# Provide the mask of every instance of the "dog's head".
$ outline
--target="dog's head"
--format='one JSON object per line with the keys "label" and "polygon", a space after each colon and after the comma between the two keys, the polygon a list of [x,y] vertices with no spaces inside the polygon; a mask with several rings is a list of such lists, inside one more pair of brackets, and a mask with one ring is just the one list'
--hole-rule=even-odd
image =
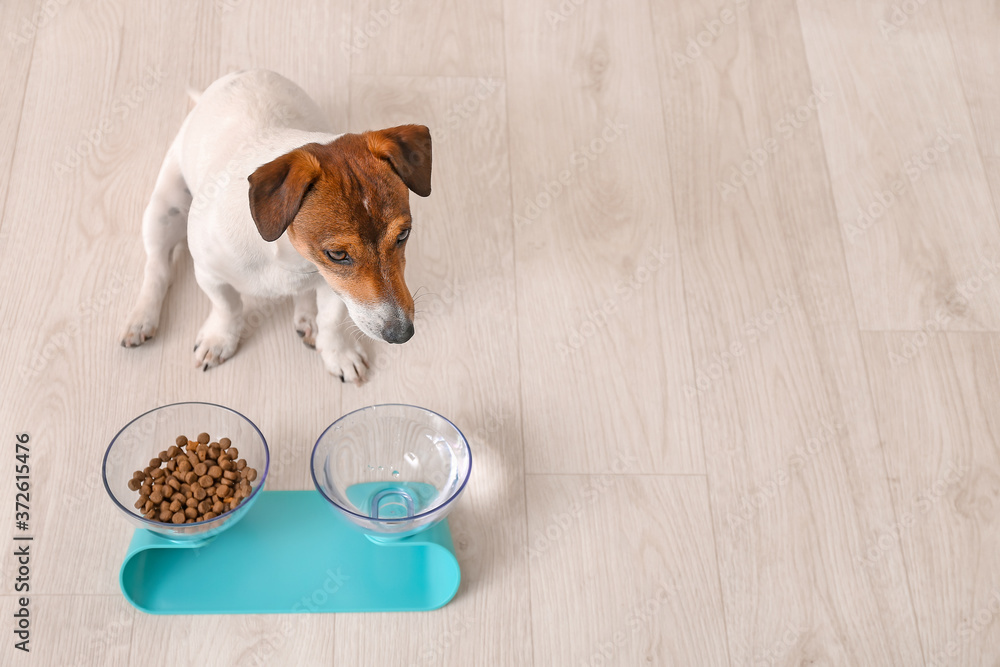
{"label": "dog's head", "polygon": [[407,125],[359,134],[346,134],[328,144],[309,143],[259,167],[249,178],[250,211],[260,234],[267,241],[274,241],[284,233],[302,256],[315,264],[331,288],[345,301],[353,321],[369,336],[392,343],[405,343],[413,334],[413,300],[404,280],[405,248],[411,225],[408,195],[410,190],[425,198],[431,191],[431,138],[426,126]]}

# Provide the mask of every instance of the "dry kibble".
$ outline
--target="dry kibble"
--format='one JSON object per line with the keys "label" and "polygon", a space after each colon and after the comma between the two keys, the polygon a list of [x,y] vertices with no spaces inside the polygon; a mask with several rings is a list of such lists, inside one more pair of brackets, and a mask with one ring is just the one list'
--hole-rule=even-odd
{"label": "dry kibble", "polygon": [[175,444],[162,451],[142,470],[135,470],[127,484],[130,490],[139,492],[139,497],[133,506],[147,519],[173,524],[195,523],[212,519],[235,508],[253,493],[251,482],[258,478],[256,469],[248,467],[247,460],[237,458],[239,454],[229,438],[221,438],[215,443],[207,433],[201,433],[196,440],[179,435],[175,440]]}

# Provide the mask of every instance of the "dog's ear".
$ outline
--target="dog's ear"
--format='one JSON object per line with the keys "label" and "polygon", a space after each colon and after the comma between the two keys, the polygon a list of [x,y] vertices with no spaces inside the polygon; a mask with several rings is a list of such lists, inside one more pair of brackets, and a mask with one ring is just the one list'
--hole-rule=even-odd
{"label": "dog's ear", "polygon": [[381,130],[363,133],[369,149],[376,157],[388,160],[405,185],[412,191],[422,197],[427,197],[431,191],[431,176],[432,154],[431,138],[428,128],[422,125],[405,125]]}
{"label": "dog's ear", "polygon": [[285,231],[298,212],[306,193],[321,174],[319,161],[309,150],[307,144],[257,168],[248,178],[250,211],[259,232],[263,239],[269,242],[277,240]]}

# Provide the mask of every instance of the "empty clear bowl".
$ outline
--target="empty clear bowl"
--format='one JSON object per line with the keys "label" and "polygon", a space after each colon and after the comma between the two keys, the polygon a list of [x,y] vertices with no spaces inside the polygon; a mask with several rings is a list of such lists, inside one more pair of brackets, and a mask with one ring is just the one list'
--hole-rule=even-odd
{"label": "empty clear bowl", "polygon": [[471,470],[471,451],[465,438],[456,426],[440,415],[428,410],[410,405],[391,404],[367,407],[347,414],[329,426],[319,438],[312,453],[311,470],[316,487],[338,512],[374,539],[400,539],[425,529],[445,518],[466,486]]}
{"label": "empty clear bowl", "polygon": [[[184,541],[206,539],[235,524],[249,509],[256,500],[265,482],[269,465],[269,451],[263,435],[251,421],[236,411],[210,403],[188,402],[163,406],[150,411],[129,422],[111,441],[103,460],[103,481],[110,498],[132,524],[176,541]],[[158,453],[174,445],[179,434],[193,439],[206,431],[215,442],[224,437],[229,438],[249,467],[257,469],[258,477],[251,485],[253,492],[234,509],[209,520],[195,523],[169,524],[145,518],[134,506],[139,497],[138,492],[129,489],[128,484],[134,472],[145,468]]]}

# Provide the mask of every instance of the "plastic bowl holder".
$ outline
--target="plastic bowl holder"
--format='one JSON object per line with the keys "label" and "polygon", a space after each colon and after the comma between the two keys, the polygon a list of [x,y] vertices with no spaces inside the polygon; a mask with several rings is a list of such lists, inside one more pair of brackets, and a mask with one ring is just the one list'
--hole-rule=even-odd
{"label": "plastic bowl holder", "polygon": [[[265,439],[249,420],[228,408],[206,403],[183,403],[160,407],[130,422],[113,440],[104,459],[105,486],[114,503],[137,526],[120,571],[120,585],[127,600],[138,609],[153,614],[214,614],[301,613],[432,610],[447,604],[458,591],[460,572],[446,515],[465,486],[471,466],[468,445],[456,427],[442,417],[428,413],[459,435],[455,451],[466,461],[463,482],[423,514],[434,512],[433,519],[414,527],[412,522],[429,490],[443,481],[440,475],[427,481],[391,478],[397,489],[417,489],[416,505],[409,511],[401,495],[385,494],[374,503],[374,512],[388,520],[386,513],[411,511],[409,528],[383,536],[362,529],[339,510],[331,511],[329,498],[315,491],[263,491],[268,459]],[[244,454],[251,432],[259,436],[265,458],[264,473],[257,481],[252,495],[219,523],[192,531],[198,524],[181,524],[190,530],[178,536],[163,524],[152,525],[132,510],[126,485],[130,474],[182,432],[190,436],[204,430],[215,436],[227,435],[252,465],[261,465]],[[377,406],[346,415],[323,433],[314,450],[313,466],[321,443],[332,443],[327,434],[340,422],[367,410],[372,417],[385,417],[397,410],[427,412],[410,406]],[[250,426],[238,438],[226,433],[227,425],[217,420],[235,418],[231,426]],[[122,446],[131,440],[140,460],[133,462]],[[370,487],[345,489],[351,497],[370,493]],[[119,478],[125,493],[117,488]]]}

